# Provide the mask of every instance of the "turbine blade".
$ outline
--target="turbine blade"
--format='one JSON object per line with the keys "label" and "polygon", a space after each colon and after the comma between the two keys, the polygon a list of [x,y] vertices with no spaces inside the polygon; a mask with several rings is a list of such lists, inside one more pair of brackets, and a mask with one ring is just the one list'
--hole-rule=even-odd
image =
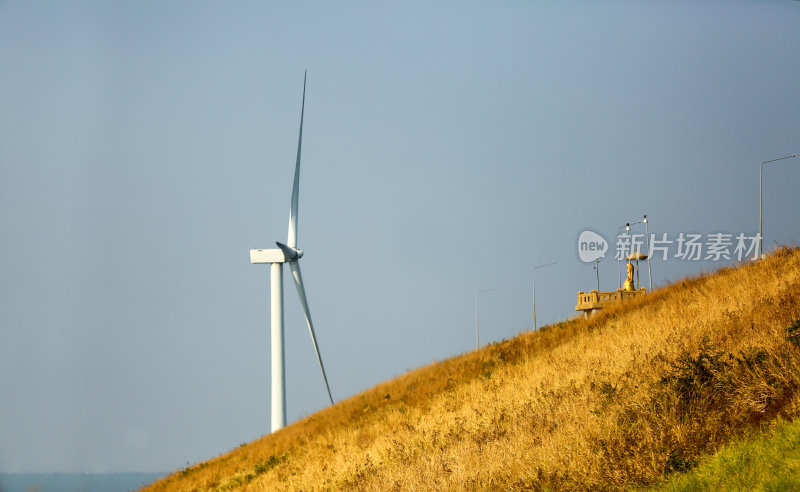
{"label": "turbine blade", "polygon": [[291,261],[289,263],[300,300],[303,307],[310,334],[325,383],[328,394],[332,405],[334,404],[327,378],[323,364],[318,347],[307,301],[301,273],[298,261]]}
{"label": "turbine blade", "polygon": [[301,117],[297,153],[296,163],[291,202],[290,215],[287,244],[293,248],[297,246],[298,212],[299,190],[299,184],[302,138],[302,133],[304,113],[304,105],[306,86],[307,70],[304,75],[304,81],[303,96],[301,110]]}

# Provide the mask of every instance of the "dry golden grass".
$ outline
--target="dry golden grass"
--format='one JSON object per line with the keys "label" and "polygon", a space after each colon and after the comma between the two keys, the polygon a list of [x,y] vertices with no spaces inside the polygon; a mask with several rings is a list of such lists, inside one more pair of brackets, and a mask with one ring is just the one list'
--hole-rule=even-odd
{"label": "dry golden grass", "polygon": [[800,318],[800,249],[783,249],[761,261],[682,281],[592,317],[557,324],[416,370],[321,411],[274,434],[166,478],[145,490],[159,491],[232,490],[573,490],[620,489],[652,483],[672,471],[690,468],[700,457],[752,428],[768,426],[779,418],[792,419],[800,413],[800,334],[789,330]]}

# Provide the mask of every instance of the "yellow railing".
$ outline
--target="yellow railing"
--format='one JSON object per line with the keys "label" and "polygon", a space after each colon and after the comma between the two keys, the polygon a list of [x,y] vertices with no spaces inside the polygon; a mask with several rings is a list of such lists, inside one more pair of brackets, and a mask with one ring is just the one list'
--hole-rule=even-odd
{"label": "yellow railing", "polygon": [[594,289],[589,292],[578,292],[576,310],[585,311],[589,311],[602,308],[612,303],[621,302],[634,297],[646,294],[646,289],[643,287],[638,290],[632,291],[619,290],[611,292],[599,292]]}

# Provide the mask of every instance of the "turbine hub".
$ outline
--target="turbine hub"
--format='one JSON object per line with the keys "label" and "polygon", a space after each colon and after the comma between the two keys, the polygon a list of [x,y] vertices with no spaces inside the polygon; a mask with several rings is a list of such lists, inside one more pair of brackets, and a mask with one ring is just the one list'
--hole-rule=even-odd
{"label": "turbine hub", "polygon": [[283,253],[285,261],[289,262],[297,260],[303,256],[303,251],[293,247],[277,242],[277,245]]}

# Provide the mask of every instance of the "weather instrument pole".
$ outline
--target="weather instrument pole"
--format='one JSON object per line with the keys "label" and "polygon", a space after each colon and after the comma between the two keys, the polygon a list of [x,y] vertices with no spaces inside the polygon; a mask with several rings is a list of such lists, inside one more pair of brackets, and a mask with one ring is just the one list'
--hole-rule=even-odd
{"label": "weather instrument pole", "polygon": [[758,250],[758,257],[763,258],[763,250],[762,246],[763,238],[762,219],[763,197],[763,169],[765,164],[790,158],[794,158],[798,154],[793,154],[778,158],[761,162],[760,166],[759,187],[759,235],[758,239],[759,243]]}
{"label": "weather instrument pole", "polygon": [[482,290],[477,292],[475,298],[475,316],[476,338],[476,350],[480,347],[479,339],[479,302],[478,304],[479,295],[493,290],[493,287],[488,289]]}
{"label": "weather instrument pole", "polygon": [[541,268],[548,266],[553,265],[557,263],[557,261],[552,261],[552,262],[540,265],[534,267],[532,275],[532,285],[533,283],[532,289],[533,295],[532,293],[533,300],[532,298],[533,304],[533,331],[537,330],[535,299],[535,270]]}

